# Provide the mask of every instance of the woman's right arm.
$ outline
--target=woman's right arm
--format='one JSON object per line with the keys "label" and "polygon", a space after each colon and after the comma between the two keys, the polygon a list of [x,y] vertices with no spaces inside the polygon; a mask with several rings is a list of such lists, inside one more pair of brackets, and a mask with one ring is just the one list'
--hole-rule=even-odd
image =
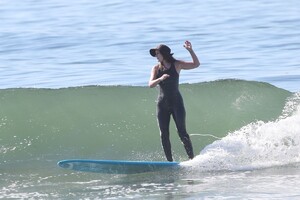
{"label": "woman's right arm", "polygon": [[158,65],[157,65],[153,67],[151,73],[148,85],[151,89],[152,88],[156,86],[157,86],[157,85],[161,80],[160,81],[161,76],[160,78],[156,78],[158,69]]}
{"label": "woman's right arm", "polygon": [[168,74],[164,74],[164,75],[158,78],[156,78],[159,67],[159,65],[157,65],[153,67],[151,73],[151,74],[148,85],[151,88],[156,87],[159,83],[169,77],[169,75]]}

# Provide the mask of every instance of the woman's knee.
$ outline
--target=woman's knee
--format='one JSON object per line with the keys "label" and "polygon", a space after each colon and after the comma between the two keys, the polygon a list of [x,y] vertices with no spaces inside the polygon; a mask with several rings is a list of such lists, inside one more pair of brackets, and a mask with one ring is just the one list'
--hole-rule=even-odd
{"label": "woman's knee", "polygon": [[190,139],[190,138],[187,132],[185,131],[181,132],[178,132],[180,138],[182,142],[187,141],[191,140]]}

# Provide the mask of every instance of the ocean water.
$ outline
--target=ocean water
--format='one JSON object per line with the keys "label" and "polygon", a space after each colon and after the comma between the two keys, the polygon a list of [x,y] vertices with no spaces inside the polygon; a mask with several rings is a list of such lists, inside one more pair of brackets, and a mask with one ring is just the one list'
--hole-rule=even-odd
{"label": "ocean water", "polygon": [[[284,1],[274,0],[235,1],[229,0],[222,1],[210,0],[200,2],[176,0],[171,2],[113,0],[108,2],[87,0],[69,1],[48,0],[42,1],[27,0],[21,1],[1,0],[0,5],[0,110],[0,199],[299,199],[300,167],[300,2],[295,0]],[[155,114],[155,107],[158,90],[146,87],[151,69],[156,61],[147,52],[162,42],[170,46],[176,58],[189,60],[190,56],[182,46],[185,40],[190,40],[201,62],[200,68],[181,72],[180,85],[187,112],[187,127],[192,140],[196,157],[189,162],[174,126],[171,122],[171,137],[174,160],[181,162],[182,169],[177,171],[148,173],[133,175],[113,175],[77,172],[60,168],[55,164],[62,159],[108,159],[164,161]]]}

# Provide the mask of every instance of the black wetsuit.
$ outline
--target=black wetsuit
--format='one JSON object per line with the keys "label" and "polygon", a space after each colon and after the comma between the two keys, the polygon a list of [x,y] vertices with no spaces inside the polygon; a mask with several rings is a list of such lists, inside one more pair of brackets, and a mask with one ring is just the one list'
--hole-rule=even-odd
{"label": "black wetsuit", "polygon": [[173,161],[171,149],[171,145],[169,137],[169,132],[170,116],[172,115],[173,119],[174,119],[179,136],[184,146],[189,158],[191,159],[194,157],[192,145],[190,138],[186,130],[185,117],[186,114],[182,97],[179,91],[179,75],[175,67],[174,63],[172,63],[170,68],[163,71],[159,69],[156,79],[160,77],[165,73],[171,76],[159,83],[160,88],[160,92],[158,97],[157,108],[157,117],[160,130],[161,134],[161,138],[162,144],[166,157],[168,161]]}

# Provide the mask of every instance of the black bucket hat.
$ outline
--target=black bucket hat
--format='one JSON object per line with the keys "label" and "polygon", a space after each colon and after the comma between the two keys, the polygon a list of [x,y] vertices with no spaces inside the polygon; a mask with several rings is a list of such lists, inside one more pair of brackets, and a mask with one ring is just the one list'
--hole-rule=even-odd
{"label": "black bucket hat", "polygon": [[166,45],[162,44],[158,46],[158,47],[150,49],[150,51],[149,51],[151,56],[155,57],[156,55],[156,50],[158,50],[163,56],[168,55],[174,55],[172,54],[171,53],[171,49]]}

